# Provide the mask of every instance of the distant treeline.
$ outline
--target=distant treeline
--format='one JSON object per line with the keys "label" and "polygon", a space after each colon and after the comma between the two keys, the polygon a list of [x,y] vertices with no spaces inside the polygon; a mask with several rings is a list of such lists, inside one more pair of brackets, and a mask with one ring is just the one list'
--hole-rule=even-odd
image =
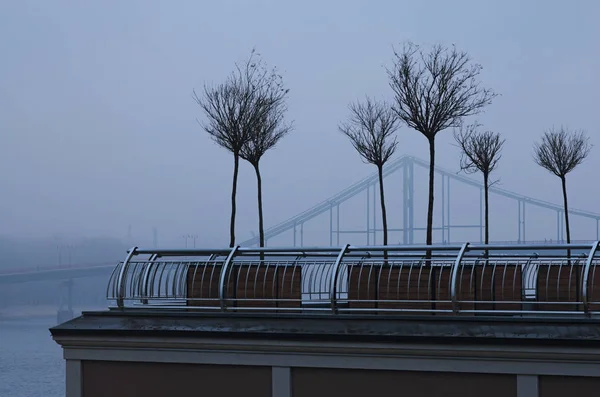
{"label": "distant treeline", "polygon": [[124,258],[128,248],[126,244],[118,239],[104,238],[92,238],[69,243],[59,242],[54,239],[32,240],[0,237],[0,268],[23,268],[61,266],[95,264],[115,262]]}

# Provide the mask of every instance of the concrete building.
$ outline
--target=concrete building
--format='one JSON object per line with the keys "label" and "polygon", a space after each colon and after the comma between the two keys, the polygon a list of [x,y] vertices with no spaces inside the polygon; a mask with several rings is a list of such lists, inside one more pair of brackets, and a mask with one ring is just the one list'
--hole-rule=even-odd
{"label": "concrete building", "polygon": [[600,325],[597,314],[600,301],[600,272],[596,272],[598,243],[568,246],[572,251],[570,259],[561,253],[567,246],[415,246],[383,247],[302,248],[276,249],[236,248],[229,250],[130,250],[126,259],[116,267],[108,286],[108,295],[116,302],[109,310],[89,313],[51,329],[54,340],[62,346],[67,363],[67,397],[122,396],[176,396],[185,395],[302,397],[394,395],[423,396],[550,397],[572,395],[595,395],[600,388]]}

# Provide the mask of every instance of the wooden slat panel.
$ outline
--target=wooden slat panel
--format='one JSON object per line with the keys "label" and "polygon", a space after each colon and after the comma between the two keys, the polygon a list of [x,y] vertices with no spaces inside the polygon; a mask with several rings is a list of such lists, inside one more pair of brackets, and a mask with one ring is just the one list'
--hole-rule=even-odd
{"label": "wooden slat panel", "polygon": [[589,307],[590,311],[600,311],[600,269],[593,265],[590,269],[588,281],[588,290],[590,306]]}
{"label": "wooden slat panel", "polygon": [[[222,264],[217,265],[210,265],[206,266],[200,265],[195,266],[193,265],[188,268],[187,277],[187,298],[193,298],[210,299],[212,300],[198,301],[188,301],[187,306],[198,306],[217,307],[220,305],[219,298],[219,280],[222,268]],[[232,279],[227,289],[231,292],[233,285]]]}
{"label": "wooden slat panel", "polygon": [[275,266],[241,265],[233,266],[237,272],[236,295],[237,301],[235,306],[242,307],[275,307],[278,287],[277,278],[277,269]]}
{"label": "wooden slat panel", "polygon": [[575,302],[571,303],[546,305],[538,304],[538,310],[556,310],[565,311],[576,310],[579,306],[575,303],[579,300],[581,295],[577,285],[581,275],[582,265],[574,266],[572,271],[570,266],[555,264],[557,265],[540,265],[538,272],[537,282],[538,300],[545,302]]}
{"label": "wooden slat panel", "polygon": [[[278,302],[278,307],[282,307],[286,308],[293,307],[301,308],[302,276],[302,267],[298,265],[293,266],[282,266],[277,268],[278,286],[278,298],[283,299],[294,299],[297,301]],[[286,310],[285,312],[290,312]]]}
{"label": "wooden slat panel", "polygon": [[[234,265],[231,270],[226,291],[226,297],[240,299],[234,303],[239,307],[301,307],[301,279],[302,275],[301,266],[278,266]],[[205,266],[190,266],[187,276],[188,298],[215,299],[210,301],[188,301],[188,306],[199,306],[216,307],[220,306],[219,297],[219,279],[223,265],[211,265]],[[275,302],[275,298],[296,299],[296,302]],[[234,302],[228,302],[228,306],[233,306]]]}
{"label": "wooden slat panel", "polygon": [[496,310],[520,310],[522,306],[522,273],[521,266],[514,264],[508,263],[506,264],[500,264],[496,266],[496,274],[494,278],[495,299],[498,301],[513,301],[518,303],[498,303],[494,306]]}
{"label": "wooden slat panel", "polygon": [[[377,290],[380,265],[366,264],[364,265],[354,265],[348,266],[348,304],[350,308],[374,308],[377,306],[376,302],[357,302],[357,300],[377,300]],[[378,283],[384,283],[385,280],[382,280]]]}
{"label": "wooden slat panel", "polygon": [[378,296],[378,300],[422,300],[427,302],[404,302],[400,303],[392,302],[378,302],[378,307],[384,309],[431,309],[430,294],[430,286],[431,266],[413,266],[412,269],[408,266],[390,266],[381,268],[381,280]]}

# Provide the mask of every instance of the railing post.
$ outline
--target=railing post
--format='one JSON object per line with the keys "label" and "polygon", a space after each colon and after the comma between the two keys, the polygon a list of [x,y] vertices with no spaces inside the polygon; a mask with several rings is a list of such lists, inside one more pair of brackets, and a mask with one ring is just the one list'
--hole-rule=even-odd
{"label": "railing post", "polygon": [[457,256],[454,264],[452,269],[451,278],[450,292],[453,310],[454,313],[458,313],[460,309],[459,307],[457,293],[457,277],[460,265],[464,255],[467,250],[469,246],[469,242],[465,242],[462,246]]}
{"label": "railing post", "polygon": [[338,255],[334,264],[333,274],[330,287],[330,299],[332,312],[335,314],[337,313],[337,286],[341,265],[344,255],[348,252],[350,245],[346,244],[340,251]]}
{"label": "railing post", "polygon": [[118,276],[117,282],[118,288],[117,305],[120,309],[124,309],[124,299],[126,292],[126,277],[128,268],[132,257],[137,254],[136,252],[139,247],[135,246],[130,249]]}
{"label": "railing post", "polygon": [[231,263],[240,246],[234,246],[228,255],[223,265],[219,280],[219,294],[221,310],[226,312],[226,305],[225,300],[226,290],[227,274]]}
{"label": "railing post", "polygon": [[600,244],[600,241],[596,241],[592,246],[587,258],[584,269],[581,282],[582,282],[581,288],[582,294],[582,298],[584,311],[587,315],[589,312],[589,304],[588,287],[590,267],[591,267],[594,257],[597,251]]}

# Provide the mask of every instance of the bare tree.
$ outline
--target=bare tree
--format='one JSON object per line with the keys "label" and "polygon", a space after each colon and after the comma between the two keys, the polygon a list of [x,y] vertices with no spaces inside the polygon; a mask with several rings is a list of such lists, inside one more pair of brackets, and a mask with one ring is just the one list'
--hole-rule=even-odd
{"label": "bare tree", "polygon": [[394,112],[387,104],[373,100],[367,97],[364,103],[357,102],[349,105],[350,115],[348,122],[344,123],[339,126],[340,131],[348,137],[353,146],[365,162],[375,165],[378,170],[383,231],[383,244],[388,245],[388,233],[383,178],[383,167],[396,150],[397,144],[394,134],[398,127],[398,120]]}
{"label": "bare tree", "polygon": [[429,193],[426,242],[429,246],[432,242],[434,195],[435,141],[437,133],[447,128],[459,126],[463,118],[479,113],[496,95],[492,90],[480,87],[477,78],[482,68],[479,64],[472,64],[468,54],[457,50],[454,46],[447,48],[437,44],[428,52],[424,52],[416,45],[408,42],[401,52],[394,51],[395,59],[394,66],[387,70],[391,87],[395,94],[395,103],[393,109],[404,123],[423,134],[428,139],[430,160],[429,177]]}
{"label": "bare tree", "polygon": [[566,183],[566,176],[585,160],[589,153],[592,147],[584,131],[570,131],[566,128],[561,127],[559,130],[551,129],[545,132],[542,137],[541,142],[534,144],[534,161],[539,165],[560,178],[561,179],[564,207],[567,243],[571,243],[568,209],[568,205]]}
{"label": "bare tree", "polygon": [[501,157],[501,153],[505,140],[501,138],[500,134],[490,131],[478,132],[479,124],[475,123],[464,127],[461,125],[454,135],[459,147],[461,150],[461,157],[460,166],[461,170],[467,173],[481,172],[483,176],[484,187],[485,219],[485,244],[489,244],[489,188],[494,182],[490,183],[490,173],[495,170]]}
{"label": "bare tree", "polygon": [[[265,242],[262,195],[262,181],[260,169],[260,161],[266,152],[275,147],[280,140],[291,131],[292,125],[284,123],[284,116],[287,109],[286,100],[289,90],[284,88],[281,75],[277,73],[275,68],[268,74],[260,74],[265,77],[261,86],[257,86],[256,99],[253,105],[257,107],[256,113],[260,116],[253,120],[250,130],[250,136],[241,149],[240,156],[254,167],[257,180],[257,194],[259,225],[259,246],[264,247]],[[264,71],[266,69],[263,62],[255,64]]]}
{"label": "bare tree", "polygon": [[193,97],[204,112],[207,120],[201,124],[215,143],[233,154],[234,164],[231,199],[230,238],[230,247],[234,246],[235,240],[236,196],[240,154],[243,147],[251,138],[251,127],[257,118],[262,117],[263,107],[257,105],[258,91],[270,81],[270,76],[264,68],[257,68],[254,48],[248,59],[242,64],[236,63],[234,72],[232,72],[225,82],[217,85],[204,85],[204,91],[202,97],[193,92]]}

